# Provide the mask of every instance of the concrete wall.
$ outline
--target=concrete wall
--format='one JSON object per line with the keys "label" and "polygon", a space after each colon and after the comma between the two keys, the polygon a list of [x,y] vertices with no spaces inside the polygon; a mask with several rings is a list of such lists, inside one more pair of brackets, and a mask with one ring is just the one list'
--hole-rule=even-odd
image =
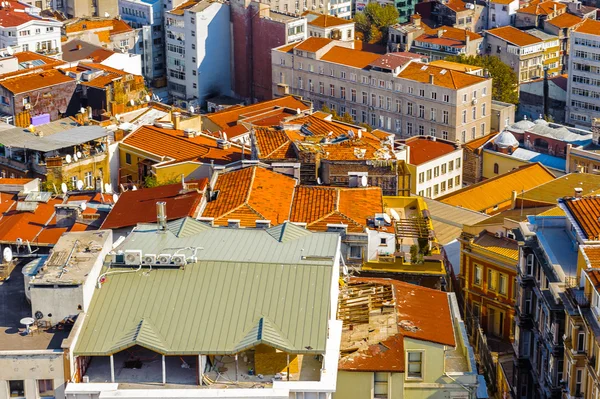
{"label": "concrete wall", "polygon": [[55,351],[49,350],[41,350],[37,351],[0,352],[0,399],[8,399],[10,396],[8,381],[15,380],[24,380],[25,394],[26,399],[35,399],[39,398],[39,393],[37,380],[43,380],[50,379],[54,381],[55,399],[63,399],[65,386],[64,373],[64,365],[63,352],[59,350]]}
{"label": "concrete wall", "polygon": [[142,76],[142,56],[138,54],[126,53],[115,53],[108,58],[102,62],[102,64],[116,69],[122,70],[128,73]]}
{"label": "concrete wall", "polygon": [[333,396],[333,399],[346,399],[350,398],[361,399],[369,399],[373,398],[374,386],[374,374],[371,372],[361,372],[343,371],[339,370],[337,378],[337,389]]}

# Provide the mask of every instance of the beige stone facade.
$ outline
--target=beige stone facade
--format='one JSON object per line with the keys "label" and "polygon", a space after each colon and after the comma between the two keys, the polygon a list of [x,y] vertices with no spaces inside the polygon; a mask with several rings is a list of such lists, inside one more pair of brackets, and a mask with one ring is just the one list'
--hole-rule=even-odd
{"label": "beige stone facade", "polygon": [[[431,135],[445,140],[465,142],[490,133],[492,80],[425,64],[413,59],[406,64],[390,69],[375,66],[379,58],[373,54],[347,48],[351,43],[332,42],[313,52],[296,50],[291,52],[290,45],[272,50],[273,92],[275,96],[286,94],[298,95],[313,102],[315,110],[325,105],[340,114],[349,114],[356,123],[363,123],[395,134],[400,137],[408,137],[416,135]],[[436,80],[448,83],[450,74],[457,86],[451,87],[447,84],[437,84]],[[414,69],[416,63],[420,69],[417,74],[405,72],[410,68]],[[360,62],[370,54],[372,61],[365,64]],[[420,81],[423,76],[430,76],[424,82]],[[339,55],[339,59],[329,60]],[[340,46],[347,47],[340,51]]]}

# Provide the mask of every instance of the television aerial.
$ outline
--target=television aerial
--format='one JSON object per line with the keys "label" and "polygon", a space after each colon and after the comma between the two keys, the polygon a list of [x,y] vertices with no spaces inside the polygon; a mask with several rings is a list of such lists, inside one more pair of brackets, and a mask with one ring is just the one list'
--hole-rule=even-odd
{"label": "television aerial", "polygon": [[82,190],[84,186],[84,185],[83,181],[79,180],[77,180],[76,185],[76,186],[78,190]]}

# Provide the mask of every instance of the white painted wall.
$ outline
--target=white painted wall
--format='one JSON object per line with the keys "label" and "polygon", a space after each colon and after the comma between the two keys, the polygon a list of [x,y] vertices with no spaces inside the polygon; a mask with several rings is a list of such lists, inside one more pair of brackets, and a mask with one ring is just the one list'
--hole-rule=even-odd
{"label": "white painted wall", "polygon": [[[53,20],[40,20],[42,19],[27,22],[17,27],[0,27],[0,48],[12,47],[16,47],[18,52],[27,50],[36,52],[38,48],[38,44],[42,42],[51,41],[51,48],[58,50],[57,56],[61,54],[61,23]],[[23,31],[29,31],[29,35],[25,36],[20,36]]]}
{"label": "white painted wall", "polygon": [[128,73],[137,75],[142,76],[142,57],[140,54],[126,53],[115,53],[103,61],[101,64],[117,69],[122,70]]}
{"label": "white painted wall", "polygon": [[[488,29],[505,26],[511,25],[512,20],[516,14],[516,12],[519,7],[519,0],[515,0],[507,5],[495,3],[489,3],[488,8]],[[495,21],[492,21],[492,15],[495,15]]]}
{"label": "white painted wall", "polygon": [[[420,165],[416,166],[416,186],[414,192],[418,193],[423,190],[423,195],[426,196],[427,188],[431,188],[431,198],[436,198],[447,194],[462,188],[463,178],[462,179],[463,171],[463,150],[458,148],[457,150]],[[446,191],[443,192],[439,191],[438,195],[434,195],[434,187],[436,184],[440,185],[442,181],[446,181]],[[454,170],[450,172],[447,166],[445,175],[441,173],[441,165],[446,164],[447,165],[449,161],[454,161]],[[425,180],[423,183],[419,183],[419,175],[421,172],[425,172]],[[438,177],[434,177],[434,167],[440,167],[440,174]],[[452,189],[448,189],[447,181],[452,178],[453,180],[453,185]],[[454,181],[456,176],[460,176],[460,184],[457,186]],[[432,179],[427,181],[427,171],[431,170]],[[456,159],[460,159],[460,167],[457,168],[456,163]]]}
{"label": "white painted wall", "polygon": [[37,380],[53,379],[56,399],[63,399],[65,386],[64,375],[64,367],[63,352],[60,350],[56,351],[50,350],[23,350],[19,351],[8,351],[0,352],[0,399],[7,399],[10,397],[8,381],[13,380],[24,380],[25,394],[26,399],[35,399],[39,398]]}
{"label": "white painted wall", "polygon": [[[378,255],[383,254],[394,254],[396,249],[395,248],[395,235],[391,233],[376,231],[378,230],[367,229],[368,239],[367,260],[376,260]],[[386,245],[381,245],[381,240],[382,238],[386,239]]]}

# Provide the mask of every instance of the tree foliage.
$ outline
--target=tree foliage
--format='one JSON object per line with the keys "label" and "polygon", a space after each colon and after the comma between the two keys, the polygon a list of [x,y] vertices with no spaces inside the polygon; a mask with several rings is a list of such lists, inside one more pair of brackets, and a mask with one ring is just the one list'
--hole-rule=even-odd
{"label": "tree foliage", "polygon": [[346,123],[351,124],[355,123],[354,122],[352,118],[348,113],[344,113],[344,114],[340,116],[335,110],[331,110],[330,108],[325,105],[324,104],[321,110],[326,113],[328,113],[332,115],[332,119],[335,120]]}
{"label": "tree foliage", "polygon": [[377,43],[382,44],[386,44],[387,40],[389,27],[398,22],[399,14],[397,8],[392,5],[383,6],[375,2],[371,2],[366,5],[363,11],[356,13],[354,17],[355,27],[358,32],[362,34],[364,41],[374,44]]}
{"label": "tree foliage", "polygon": [[488,70],[490,76],[493,80],[492,85],[492,96],[493,100],[514,104],[518,104],[518,78],[515,72],[508,65],[503,63],[498,57],[492,56],[470,56],[460,55],[447,57],[445,60],[470,65],[478,66]]}

